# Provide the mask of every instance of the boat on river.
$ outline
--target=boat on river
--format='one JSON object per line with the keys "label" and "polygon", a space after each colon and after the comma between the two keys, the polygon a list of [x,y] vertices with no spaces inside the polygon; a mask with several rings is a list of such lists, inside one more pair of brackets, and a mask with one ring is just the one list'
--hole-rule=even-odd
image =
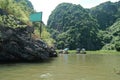
{"label": "boat on river", "polygon": [[77,52],[75,53],[80,54],[86,54],[86,52],[85,48],[82,48],[81,51],[78,47],[77,49]]}

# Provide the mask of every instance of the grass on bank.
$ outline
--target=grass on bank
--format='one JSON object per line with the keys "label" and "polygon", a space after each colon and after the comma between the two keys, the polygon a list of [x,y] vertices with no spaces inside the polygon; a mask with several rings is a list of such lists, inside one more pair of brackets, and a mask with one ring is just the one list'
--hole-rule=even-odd
{"label": "grass on bank", "polygon": [[[119,52],[115,50],[98,50],[96,51],[86,51],[87,54],[120,54],[120,52]],[[69,50],[67,51],[71,54],[74,54],[78,51],[74,50]],[[56,51],[59,52],[59,50]]]}

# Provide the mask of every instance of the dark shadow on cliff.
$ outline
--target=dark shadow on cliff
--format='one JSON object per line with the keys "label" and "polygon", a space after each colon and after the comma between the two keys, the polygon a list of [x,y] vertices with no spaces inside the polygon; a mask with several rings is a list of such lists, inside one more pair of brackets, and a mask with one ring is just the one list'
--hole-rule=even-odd
{"label": "dark shadow on cliff", "polygon": [[20,28],[22,27],[20,27],[14,29],[9,27],[4,26],[0,26],[0,62],[41,62],[49,60],[52,57],[57,57],[57,54],[54,48],[49,47],[48,45],[41,40],[36,40],[32,38],[31,38],[29,33],[28,28],[30,28],[30,26],[24,27]]}

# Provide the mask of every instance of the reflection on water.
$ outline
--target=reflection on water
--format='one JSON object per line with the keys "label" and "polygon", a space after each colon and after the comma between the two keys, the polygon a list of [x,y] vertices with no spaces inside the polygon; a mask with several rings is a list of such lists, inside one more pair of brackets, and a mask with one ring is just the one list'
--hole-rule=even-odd
{"label": "reflection on water", "polygon": [[48,63],[27,63],[9,64],[1,64],[0,67],[0,80],[118,80],[120,79],[120,75],[115,72],[119,72],[120,68],[120,63],[119,65],[120,59],[120,55],[101,54],[60,54],[58,58],[56,58],[52,61]]}
{"label": "reflection on water", "polygon": [[82,60],[80,61],[85,62],[86,54],[76,54],[76,58],[77,60],[75,61],[79,61]]}
{"label": "reflection on water", "polygon": [[63,55],[65,63],[69,62],[68,61],[68,54],[65,54]]}

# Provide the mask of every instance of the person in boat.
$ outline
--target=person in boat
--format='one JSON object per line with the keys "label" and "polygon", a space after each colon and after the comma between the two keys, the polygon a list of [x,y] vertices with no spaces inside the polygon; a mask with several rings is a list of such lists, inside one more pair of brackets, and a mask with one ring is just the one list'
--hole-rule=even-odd
{"label": "person in boat", "polygon": [[82,54],[86,54],[86,52],[85,48],[82,48],[80,52]]}
{"label": "person in boat", "polygon": [[63,51],[63,54],[68,54],[68,52],[69,48],[65,48]]}
{"label": "person in boat", "polygon": [[63,53],[63,50],[61,48],[58,53],[61,54]]}
{"label": "person in boat", "polygon": [[80,53],[80,48],[77,48],[76,51],[77,54]]}

